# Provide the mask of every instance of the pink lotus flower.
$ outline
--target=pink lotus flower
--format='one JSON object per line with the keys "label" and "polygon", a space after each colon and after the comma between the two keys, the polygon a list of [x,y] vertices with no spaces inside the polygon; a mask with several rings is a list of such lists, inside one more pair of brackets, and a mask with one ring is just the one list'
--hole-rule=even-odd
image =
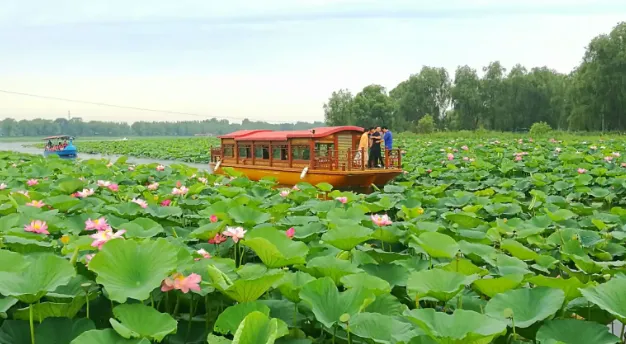
{"label": "pink lotus flower", "polygon": [[43,201],[34,200],[25,204],[28,206],[34,207],[38,208],[41,208],[46,205],[45,204]]}
{"label": "pink lotus flower", "polygon": [[[211,256],[207,251],[203,249],[200,249],[195,252],[200,255],[204,258],[206,259],[210,259],[211,257]],[[196,258],[193,260],[198,261],[202,258]]]}
{"label": "pink lotus flower", "polygon": [[621,167],[626,167],[626,162],[622,162],[624,163],[621,163]]}
{"label": "pink lotus flower", "polygon": [[38,180],[36,179],[30,179],[27,181],[27,185],[29,186],[33,186],[38,184]]}
{"label": "pink lotus flower", "polygon": [[597,146],[593,145],[595,146],[593,146],[588,147],[592,150],[597,150]]}
{"label": "pink lotus flower", "polygon": [[461,147],[462,150],[467,151],[469,149],[467,145],[465,145]]}
{"label": "pink lotus flower", "polygon": [[219,245],[227,240],[227,237],[222,235],[218,233],[212,238],[208,240],[208,243],[211,244]]}
{"label": "pink lotus flower", "polygon": [[198,180],[200,182],[203,184],[207,184],[208,182],[207,178],[199,177]]}
{"label": "pink lotus flower", "polygon": [[613,159],[613,157],[611,156],[607,156],[603,159],[607,162],[611,162]]}
{"label": "pink lotus flower", "polygon": [[161,292],[167,292],[173,290],[179,290],[187,294],[190,290],[199,291],[201,290],[199,284],[201,281],[201,276],[197,274],[193,273],[186,277],[179,273],[177,273],[162,281]]}
{"label": "pink lotus flower", "polygon": [[587,170],[583,168],[578,168],[577,171],[579,174],[583,174],[587,172]]}
{"label": "pink lotus flower", "polygon": [[619,157],[622,155],[618,152],[614,152],[611,154],[615,157]]}
{"label": "pink lotus flower", "polygon": [[241,227],[227,227],[225,231],[222,234],[227,237],[231,237],[232,241],[236,243],[240,240],[244,238],[245,234],[247,231],[245,230]]}
{"label": "pink lotus flower", "polygon": [[13,163],[12,166],[14,168],[18,167],[17,166],[17,164]]}
{"label": "pink lotus flower", "polygon": [[176,187],[179,188],[182,186],[182,183],[179,181],[176,182]]}
{"label": "pink lotus flower", "polygon": [[107,222],[106,218],[102,217],[101,218],[93,220],[92,221],[90,217],[85,223],[85,230],[92,230],[103,231],[111,229],[110,225]]}
{"label": "pink lotus flower", "polygon": [[141,199],[133,199],[131,202],[138,204],[141,208],[145,208],[144,209],[148,207],[148,205],[146,201]]}
{"label": "pink lotus flower", "polygon": [[88,266],[90,261],[92,260],[95,255],[96,254],[89,254],[85,255],[85,265]]}
{"label": "pink lotus flower", "polygon": [[288,229],[285,233],[288,238],[291,239],[295,236],[295,229],[292,227]]}
{"label": "pink lotus flower", "polygon": [[7,184],[3,183],[0,183],[0,190],[3,190],[7,188],[8,187]]}
{"label": "pink lotus flower", "polygon": [[432,173],[432,169],[429,169],[425,171],[429,174]]}
{"label": "pink lotus flower", "polygon": [[285,197],[287,197],[290,193],[290,191],[288,190],[283,190],[280,192],[280,196],[284,198]]}
{"label": "pink lotus flower", "polygon": [[171,202],[171,200],[167,199],[165,200],[164,200],[159,204],[164,207],[170,206]]}
{"label": "pink lotus flower", "polygon": [[561,148],[557,147],[556,149],[555,147],[555,152],[558,153],[559,153],[563,150]]}
{"label": "pink lotus flower", "polygon": [[158,189],[159,185],[159,183],[157,182],[153,182],[155,183],[149,184],[147,188],[152,191],[154,191]]}
{"label": "pink lotus flower", "polygon": [[296,191],[300,191],[300,189],[296,186],[298,185],[294,185],[292,188],[292,190]]}
{"label": "pink lotus flower", "polygon": [[108,186],[108,189],[113,192],[115,192],[119,191],[119,187],[118,184],[112,184]]}
{"label": "pink lotus flower", "polygon": [[463,161],[469,161],[469,157],[463,157]]}
{"label": "pink lotus flower", "polygon": [[22,190],[16,192],[19,193],[25,196],[25,197],[29,197],[29,195],[28,191]]}
{"label": "pink lotus flower", "polygon": [[469,161],[469,162],[473,162],[476,160],[474,158],[470,158]]}
{"label": "pink lotus flower", "polygon": [[135,169],[135,167],[131,165],[132,166],[128,166],[128,171],[134,171]]}
{"label": "pink lotus flower", "polygon": [[122,236],[127,230],[120,230],[114,233],[112,229],[108,229],[103,231],[99,231],[91,236],[94,240],[91,245],[91,246],[96,248],[101,249],[104,244],[109,241],[118,238],[123,238]]}
{"label": "pink lotus flower", "polygon": [[216,223],[218,221],[218,217],[215,215],[211,215],[210,218],[209,217],[211,223]]}
{"label": "pink lotus flower", "polygon": [[515,161],[521,161],[522,160],[522,156],[521,155],[517,155],[515,158]]}
{"label": "pink lotus flower", "polygon": [[24,229],[26,232],[30,232],[40,234],[44,234],[46,235],[51,234],[47,231],[48,227],[45,221],[37,220],[33,220],[29,225],[25,225]]}
{"label": "pink lotus flower", "polygon": [[84,189],[81,191],[76,193],[76,196],[80,198],[85,198],[94,194],[94,190],[92,189]]}
{"label": "pink lotus flower", "polygon": [[172,191],[172,195],[178,195],[182,196],[186,194],[190,190],[184,186],[179,187],[181,188],[173,188]]}
{"label": "pink lotus flower", "polygon": [[380,227],[390,225],[393,223],[388,216],[389,215],[371,215],[371,219],[373,223]]}
{"label": "pink lotus flower", "polygon": [[340,202],[340,203],[345,204],[348,202],[348,198],[346,197],[338,197],[334,199]]}
{"label": "pink lotus flower", "polygon": [[450,161],[454,159],[454,154],[450,153],[447,154],[447,159]]}
{"label": "pink lotus flower", "polygon": [[109,181],[99,180],[98,179],[97,184],[99,187],[103,187],[108,188],[111,184],[111,182]]}
{"label": "pink lotus flower", "polygon": [[112,167],[114,165],[112,164],[114,163],[110,162],[105,166],[108,168]]}
{"label": "pink lotus flower", "polygon": [[161,165],[158,165],[156,168],[157,171],[163,171],[165,170],[165,166]]}
{"label": "pink lotus flower", "polygon": [[518,139],[518,144],[523,144],[523,139]]}
{"label": "pink lotus flower", "polygon": [[453,152],[456,152],[454,153],[458,152],[458,149],[454,148],[456,149],[453,149]]}

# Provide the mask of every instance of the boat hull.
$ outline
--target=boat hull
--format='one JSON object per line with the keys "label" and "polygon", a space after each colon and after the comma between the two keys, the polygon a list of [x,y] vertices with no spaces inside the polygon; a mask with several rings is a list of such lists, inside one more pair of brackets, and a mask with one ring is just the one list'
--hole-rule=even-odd
{"label": "boat hull", "polygon": [[63,150],[59,151],[44,151],[44,156],[55,155],[56,155],[62,158],[73,158],[77,157],[77,151],[75,150]]}
{"label": "boat hull", "polygon": [[359,171],[339,171],[309,170],[303,178],[301,178],[302,170],[253,166],[237,166],[221,165],[216,172],[214,169],[215,165],[210,164],[216,174],[225,174],[224,167],[230,168],[243,174],[249,179],[257,181],[267,177],[275,178],[280,185],[296,185],[297,183],[304,182],[314,185],[321,183],[328,183],[337,188],[347,188],[351,187],[366,188],[372,185],[383,186],[402,173],[402,170],[392,169],[361,170]]}

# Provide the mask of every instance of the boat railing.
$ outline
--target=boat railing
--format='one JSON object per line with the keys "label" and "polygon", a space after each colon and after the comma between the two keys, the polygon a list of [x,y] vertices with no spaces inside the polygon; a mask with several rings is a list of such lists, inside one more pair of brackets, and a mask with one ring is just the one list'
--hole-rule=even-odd
{"label": "boat railing", "polygon": [[[316,150],[312,164],[312,170],[348,171],[352,171],[365,170],[369,169],[368,164],[368,158],[362,149],[354,149],[356,150],[349,149],[347,150]],[[402,169],[402,157],[400,149],[392,149],[390,150],[385,150],[382,157],[386,168],[391,169]]]}
{"label": "boat railing", "polygon": [[215,163],[221,160],[222,156],[222,154],[221,147],[217,146],[219,147],[211,147],[210,152],[210,158],[212,163]]}

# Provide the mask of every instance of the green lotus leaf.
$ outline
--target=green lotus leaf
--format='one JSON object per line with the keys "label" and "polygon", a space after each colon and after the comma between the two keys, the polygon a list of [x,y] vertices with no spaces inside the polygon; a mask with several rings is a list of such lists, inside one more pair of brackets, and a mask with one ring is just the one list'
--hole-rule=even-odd
{"label": "green lotus leaf", "polygon": [[361,243],[371,239],[371,236],[373,232],[371,229],[357,225],[346,225],[328,231],[321,236],[322,240],[331,245],[344,251],[349,251]]}
{"label": "green lotus leaf", "polygon": [[69,344],[77,337],[83,333],[95,329],[95,325],[91,320],[83,318],[82,319],[56,318],[48,318],[41,323],[36,329],[35,334],[35,343],[52,344]]}
{"label": "green lotus leaf", "polygon": [[245,302],[226,308],[218,317],[214,325],[214,331],[221,334],[235,334],[240,324],[245,318],[249,314],[255,311],[261,312],[267,316],[270,316],[270,308],[263,304],[258,302]]}
{"label": "green lotus leaf", "polygon": [[414,337],[425,334],[421,330],[405,320],[401,317],[396,317],[373,313],[359,313],[350,318],[349,328],[351,332],[359,337],[369,339],[376,343],[386,344],[405,343],[409,341]]}
{"label": "green lotus leaf", "polygon": [[235,344],[272,344],[279,338],[287,333],[282,332],[277,319],[271,319],[266,315],[258,311],[254,311],[246,316],[240,324],[234,336],[232,343]]}
{"label": "green lotus leaf", "polygon": [[224,273],[214,266],[209,266],[208,271],[212,281],[212,285],[221,292],[232,299],[238,302],[251,302],[256,300],[272,287],[272,285],[283,277],[283,272],[279,270],[262,271],[248,274],[239,271],[240,278],[233,281]]}
{"label": "green lotus leaf", "polygon": [[438,312],[431,308],[428,309],[417,309],[405,312],[405,317],[410,321],[418,326],[438,343],[491,343],[492,340],[506,333],[507,323],[476,312],[459,309],[450,314]]}
{"label": "green lotus leaf", "polygon": [[455,223],[464,228],[471,229],[475,228],[485,223],[483,220],[476,217],[468,214],[458,213],[452,213],[445,216],[446,220]]}
{"label": "green lotus leaf", "polygon": [[299,293],[303,286],[316,279],[314,277],[304,272],[301,271],[291,272],[286,273],[282,279],[277,283],[277,287],[281,294],[287,299],[295,303],[301,302],[300,301]]}
{"label": "green lotus leaf", "polygon": [[89,264],[89,269],[97,274],[96,281],[104,286],[111,300],[122,303],[128,299],[145,300],[149,298],[151,291],[160,286],[162,281],[176,268],[178,254],[179,250],[165,239],[138,242],[131,240],[114,239],[106,243],[101,250],[93,258]]}
{"label": "green lotus leaf", "polygon": [[28,322],[15,320],[4,320],[0,329],[0,344],[32,344],[31,340],[29,324]]}
{"label": "green lotus leaf", "polygon": [[[329,211],[326,215],[327,221],[331,224],[343,224],[352,225],[361,223],[365,218],[365,211],[358,207],[350,207],[346,209],[338,208],[334,208]],[[329,202],[330,204],[334,204],[334,202]]]}
{"label": "green lotus leaf", "polygon": [[511,275],[523,275],[532,274],[532,272],[528,269],[528,265],[523,261],[517,258],[508,256],[503,254],[496,254],[496,262],[499,274],[502,276]]}
{"label": "green lotus leaf", "polygon": [[380,278],[368,274],[364,272],[355,274],[344,276],[340,279],[340,281],[346,289],[361,288],[367,289],[373,293],[377,296],[387,294],[391,292],[391,287],[388,282]]}
{"label": "green lotus leaf", "polygon": [[125,223],[118,226],[120,229],[124,229],[127,231],[124,236],[131,238],[148,238],[153,237],[159,234],[164,232],[163,227],[158,223],[150,219],[146,218],[137,218],[130,222]]}
{"label": "green lotus leaf", "polygon": [[371,313],[375,313],[392,316],[399,316],[403,314],[408,308],[405,304],[403,304],[394,296],[390,294],[384,294],[376,297],[376,299],[364,309],[364,312]]}
{"label": "green lotus leaf", "polygon": [[[508,318],[513,318],[515,327],[526,328],[555,314],[563,305],[565,298],[564,292],[560,289],[556,289],[544,287],[538,287],[536,288],[525,288],[510,290],[494,296],[487,304],[485,308],[485,314],[494,318],[506,320]],[[509,326],[513,323],[509,320]],[[505,314],[510,311],[512,314]]]}
{"label": "green lotus leaf", "polygon": [[579,281],[576,277],[572,277],[567,279],[561,278],[555,278],[543,276],[539,276],[535,276],[528,279],[528,283],[529,282],[537,286],[547,287],[561,289],[565,294],[565,301],[568,302],[574,300],[582,295],[579,289],[588,286]]}
{"label": "green lotus leaf", "polygon": [[574,344],[612,344],[620,342],[619,338],[611,333],[607,327],[598,323],[573,319],[559,319],[548,321],[543,325],[539,329],[536,336],[538,343],[543,344],[557,344],[561,343]]}
{"label": "green lotus leaf", "polygon": [[25,268],[29,265],[29,261],[22,255],[18,253],[3,249],[0,249],[0,260],[3,264],[0,264],[0,272],[19,272]]}
{"label": "green lotus leaf", "polygon": [[406,286],[406,282],[408,277],[409,271],[406,267],[400,265],[394,264],[389,264],[384,263],[380,264],[368,264],[361,267],[364,271],[371,275],[378,277],[385,280],[392,286]]}
{"label": "green lotus leaf", "polygon": [[460,248],[457,242],[451,236],[436,232],[424,232],[417,238],[417,242],[428,255],[434,258],[451,258],[455,257]]}
{"label": "green lotus leaf", "polygon": [[271,215],[250,207],[242,206],[237,206],[228,210],[228,215],[236,222],[245,226],[251,227],[260,224],[264,223],[270,220]]}
{"label": "green lotus leaf", "polygon": [[181,207],[173,206],[164,207],[152,205],[146,208],[146,212],[152,216],[157,218],[164,219],[172,217],[177,217],[182,215],[182,211]]}
{"label": "green lotus leaf", "polygon": [[[67,283],[76,275],[76,271],[69,261],[59,256],[45,253],[45,254],[36,255],[25,257],[26,266],[22,265],[22,271],[0,271],[0,294],[14,297],[25,303],[33,303],[39,300],[49,292],[53,292],[58,287]],[[21,265],[22,261],[14,255],[10,255],[10,262],[16,262]]]}
{"label": "green lotus leaf", "polygon": [[537,259],[539,255],[534,251],[526,247],[520,243],[512,239],[503,240],[500,246],[502,250],[509,252],[512,256],[521,260],[533,260]]}
{"label": "green lotus leaf", "polygon": [[213,335],[215,334],[209,334],[207,337],[207,343],[210,344],[229,344],[233,342],[231,340],[224,337]]}
{"label": "green lotus leaf", "polygon": [[361,272],[363,271],[349,261],[345,260],[342,260],[332,256],[324,256],[311,259],[306,266],[306,271],[312,275],[318,277],[330,277],[336,284],[340,284],[340,279],[344,276]]}
{"label": "green lotus leaf", "polygon": [[374,301],[375,297],[371,292],[361,288],[350,289],[340,293],[337,289],[333,280],[327,276],[307,283],[302,289],[300,293],[300,298],[310,307],[318,321],[328,328],[339,322],[340,317],[344,314],[352,316],[362,311],[369,304]]}
{"label": "green lotus leaf", "polygon": [[94,344],[151,344],[149,340],[144,338],[138,339],[127,339],[122,337],[116,332],[112,329],[106,329],[102,330],[91,330],[84,332],[73,340],[70,344],[87,344],[85,343]]}
{"label": "green lotus leaf", "polygon": [[446,271],[439,269],[424,270],[411,273],[407,282],[407,291],[412,300],[418,300],[425,297],[431,297],[441,301],[447,302],[455,296],[468,285],[478,278],[478,275],[467,276],[458,273]]}
{"label": "green lotus leaf", "polygon": [[488,278],[477,280],[473,282],[473,286],[480,292],[488,297],[492,298],[496,295],[500,294],[517,287],[522,283],[524,276],[522,275],[507,275],[507,276],[495,278]]}
{"label": "green lotus leaf", "polygon": [[113,313],[116,319],[111,318],[110,322],[115,331],[121,336],[128,339],[135,338],[143,338],[160,342],[169,334],[176,332],[177,326],[177,321],[168,314],[159,312],[153,308],[142,304],[123,304],[113,308]]}
{"label": "green lotus leaf", "polygon": [[60,195],[58,196],[48,197],[43,201],[47,204],[60,211],[66,212],[81,203],[80,199],[66,195]]}
{"label": "green lotus leaf", "polygon": [[254,229],[248,233],[242,244],[249,247],[254,251],[264,264],[270,268],[278,268],[295,264],[303,264],[307,261],[305,258],[309,250],[307,245],[303,242],[291,240],[286,236],[284,232],[278,230],[272,227]]}
{"label": "green lotus leaf", "polygon": [[7,315],[7,311],[18,302],[18,300],[14,298],[10,297],[5,297],[7,298],[0,298],[0,318],[2,318],[6,319]]}
{"label": "green lotus leaf", "polygon": [[[86,301],[85,297],[77,297],[71,299],[67,302],[41,302],[31,305],[33,317],[38,320],[44,320],[50,318],[74,318],[83,307],[85,305]],[[16,309],[13,314],[13,318],[28,321],[30,318],[30,307]],[[95,293],[92,297],[96,297]]]}
{"label": "green lotus leaf", "polygon": [[460,273],[467,276],[474,275],[484,276],[488,274],[488,270],[479,267],[473,264],[470,260],[464,259],[460,259],[456,258],[446,265],[441,267],[442,270]]}
{"label": "green lotus leaf", "polygon": [[626,323],[626,278],[613,278],[607,282],[594,287],[580,289],[580,291],[585,298],[602,309],[616,316],[622,323]]}

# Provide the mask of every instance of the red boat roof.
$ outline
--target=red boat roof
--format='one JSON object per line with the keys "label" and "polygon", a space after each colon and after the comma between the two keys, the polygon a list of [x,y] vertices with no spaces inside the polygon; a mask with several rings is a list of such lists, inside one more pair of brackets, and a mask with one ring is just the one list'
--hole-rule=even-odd
{"label": "red boat roof", "polygon": [[218,136],[218,138],[223,139],[234,139],[242,137],[248,135],[261,132],[269,132],[272,130],[239,130],[226,135]]}
{"label": "red boat roof", "polygon": [[236,141],[286,141],[292,138],[319,138],[328,136],[343,131],[351,131],[364,132],[363,128],[355,126],[339,126],[335,127],[322,127],[309,130],[280,131],[258,130],[255,131],[247,130],[238,131],[228,135],[223,136],[220,138],[235,138]]}

